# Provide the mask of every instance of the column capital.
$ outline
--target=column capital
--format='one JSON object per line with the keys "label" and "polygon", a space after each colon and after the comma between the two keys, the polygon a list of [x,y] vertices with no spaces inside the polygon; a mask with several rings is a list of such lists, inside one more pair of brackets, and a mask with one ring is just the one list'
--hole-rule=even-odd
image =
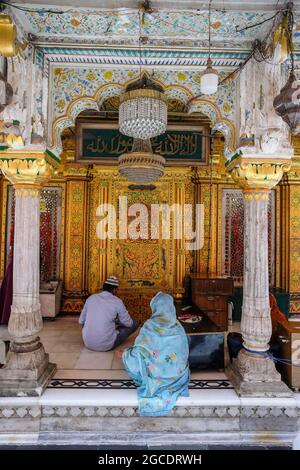
{"label": "column capital", "polygon": [[36,151],[26,150],[10,151],[0,152],[0,168],[5,177],[14,185],[20,188],[30,186],[39,189],[50,179],[56,174],[56,169],[59,163],[50,155],[44,151]]}
{"label": "column capital", "polygon": [[270,190],[278,184],[284,173],[288,171],[291,167],[291,158],[281,158],[261,156],[236,156],[226,164],[226,171],[239,186],[241,188],[245,190],[254,190],[258,191],[263,190]]}

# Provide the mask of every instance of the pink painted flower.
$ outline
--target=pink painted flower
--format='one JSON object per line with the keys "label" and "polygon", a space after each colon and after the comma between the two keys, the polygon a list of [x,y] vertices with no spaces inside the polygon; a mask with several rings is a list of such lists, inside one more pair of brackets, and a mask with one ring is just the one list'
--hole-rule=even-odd
{"label": "pink painted flower", "polygon": [[153,356],[156,360],[157,359],[159,355],[158,351],[153,351]]}

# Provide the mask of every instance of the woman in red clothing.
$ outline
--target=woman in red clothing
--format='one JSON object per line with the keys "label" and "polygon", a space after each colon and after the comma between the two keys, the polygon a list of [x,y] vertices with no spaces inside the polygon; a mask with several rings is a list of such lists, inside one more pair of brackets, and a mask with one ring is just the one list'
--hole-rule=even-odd
{"label": "woman in red clothing", "polygon": [[[272,335],[270,341],[270,351],[276,356],[278,353],[277,332],[277,328],[279,323],[283,323],[288,321],[285,315],[278,308],[275,296],[269,292],[269,297],[271,313],[272,329]],[[238,353],[241,349],[243,343],[242,334],[237,332],[228,333],[227,338],[228,351],[231,362],[233,358],[237,357]]]}

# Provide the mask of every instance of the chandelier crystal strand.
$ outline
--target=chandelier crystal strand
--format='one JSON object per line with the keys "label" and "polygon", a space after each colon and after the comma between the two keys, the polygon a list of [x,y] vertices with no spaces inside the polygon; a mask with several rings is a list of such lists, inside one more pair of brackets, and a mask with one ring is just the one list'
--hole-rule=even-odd
{"label": "chandelier crystal strand", "polygon": [[144,184],[156,181],[164,174],[165,159],[160,155],[152,153],[152,148],[150,140],[134,139],[132,150],[132,152],[121,155],[118,160],[119,173],[125,178],[138,184]]}
{"label": "chandelier crystal strand", "polygon": [[119,112],[119,128],[121,133],[134,138],[148,139],[166,132],[167,122],[167,106],[163,96],[163,93],[153,88],[140,88],[127,91],[121,96]]}
{"label": "chandelier crystal strand", "polygon": [[143,13],[140,9],[139,14],[139,52],[140,78],[129,84],[120,99],[119,116],[119,131],[125,135],[135,138],[144,139],[148,139],[164,133],[167,127],[167,105],[164,96],[164,89],[157,83],[152,80],[147,73],[142,73],[142,50],[141,46],[142,38],[142,31]]}

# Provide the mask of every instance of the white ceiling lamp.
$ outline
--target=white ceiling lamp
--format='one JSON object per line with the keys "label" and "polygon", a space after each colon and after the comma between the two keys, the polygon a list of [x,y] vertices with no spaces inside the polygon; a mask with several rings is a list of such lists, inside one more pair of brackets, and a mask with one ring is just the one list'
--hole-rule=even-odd
{"label": "white ceiling lamp", "polygon": [[208,44],[209,50],[207,63],[207,67],[201,75],[200,81],[200,85],[201,93],[206,95],[210,95],[216,93],[218,88],[218,74],[216,70],[212,68],[212,61],[210,56],[211,42],[211,6],[212,0],[210,0],[209,7],[209,33]]}

